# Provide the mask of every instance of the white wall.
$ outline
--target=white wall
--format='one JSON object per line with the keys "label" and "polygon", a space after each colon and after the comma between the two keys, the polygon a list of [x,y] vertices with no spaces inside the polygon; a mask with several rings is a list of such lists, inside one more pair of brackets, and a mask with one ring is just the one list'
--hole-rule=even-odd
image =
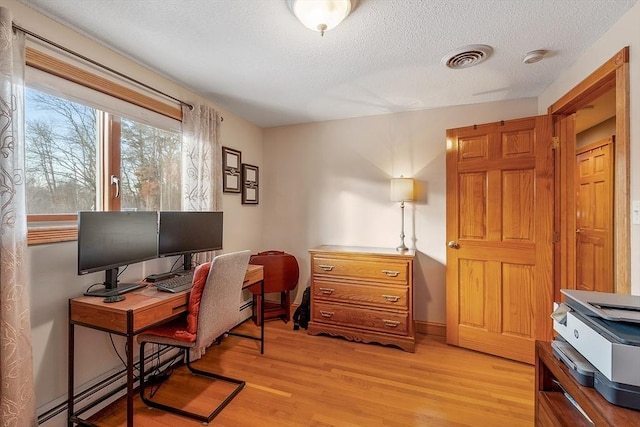
{"label": "white wall", "polygon": [[406,204],[406,245],[417,249],[414,272],[415,278],[414,307],[416,320],[445,323],[446,202],[445,161],[446,146],[445,129],[536,115],[536,99],[531,99],[470,105],[265,129],[264,134],[264,157],[265,169],[263,185],[265,197],[264,238],[265,247],[284,250],[296,255],[301,269],[300,290],[308,285],[310,264],[308,249],[323,244],[381,247],[398,246],[401,223],[399,204],[389,200],[390,178],[402,175],[418,180],[418,201]]}
{"label": "white wall", "polygon": [[[27,253],[28,276],[31,296],[32,335],[37,406],[42,410],[60,402],[67,396],[67,354],[68,298],[80,295],[89,285],[103,280],[103,275],[97,273],[77,277],[77,260],[76,241],[46,245],[30,246]],[[156,74],[56,23],[14,0],[2,0],[2,5],[11,9],[16,24],[122,72],[149,85],[190,103],[206,103],[202,98]],[[224,220],[224,251],[228,252],[242,249],[261,250],[261,237],[263,206],[242,206],[238,194],[225,194],[223,198]],[[107,334],[79,327],[76,331],[76,384],[82,384],[92,380],[113,368],[121,366],[112,348]],[[262,167],[263,162],[262,139],[262,129],[231,113],[214,105],[224,116],[221,134],[223,145],[241,150],[243,161]],[[135,280],[153,272],[165,271],[174,258],[155,260],[130,266],[122,276],[122,280]],[[117,348],[123,354],[123,338],[115,337]]]}
{"label": "white wall", "polygon": [[[538,110],[540,114],[546,112],[547,108],[624,47],[629,45],[630,49],[630,153],[631,174],[630,181],[630,194],[631,200],[640,200],[640,170],[637,166],[640,162],[640,84],[640,27],[640,2],[634,5],[629,11],[594,44],[567,70],[538,97]],[[640,225],[631,225],[631,294],[640,295],[640,263],[636,261],[640,260]]]}

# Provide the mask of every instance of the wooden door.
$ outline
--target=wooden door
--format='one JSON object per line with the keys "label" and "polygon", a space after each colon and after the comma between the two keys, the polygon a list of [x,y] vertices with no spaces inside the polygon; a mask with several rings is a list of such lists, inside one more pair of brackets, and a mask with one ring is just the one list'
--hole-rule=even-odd
{"label": "wooden door", "polygon": [[553,243],[553,162],[551,138],[551,122],[548,116],[535,117],[448,130],[447,135],[447,301],[447,343],[533,364],[536,339],[550,340],[552,332],[551,315],[553,299]]}
{"label": "wooden door", "polygon": [[609,292],[614,292],[613,277],[613,255],[612,244],[613,212],[613,195],[612,174],[613,168],[611,152],[613,141],[611,137],[577,150],[576,165],[577,181],[576,196],[576,288],[582,290]]}

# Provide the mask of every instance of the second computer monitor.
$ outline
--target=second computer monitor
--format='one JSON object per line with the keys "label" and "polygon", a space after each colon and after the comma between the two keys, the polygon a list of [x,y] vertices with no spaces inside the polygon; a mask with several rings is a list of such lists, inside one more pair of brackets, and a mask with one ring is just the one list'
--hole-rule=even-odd
{"label": "second computer monitor", "polygon": [[210,211],[160,211],[159,217],[158,252],[159,257],[178,255],[184,255],[184,270],[191,270],[191,256],[195,253],[214,250],[219,250],[223,248],[223,213]]}

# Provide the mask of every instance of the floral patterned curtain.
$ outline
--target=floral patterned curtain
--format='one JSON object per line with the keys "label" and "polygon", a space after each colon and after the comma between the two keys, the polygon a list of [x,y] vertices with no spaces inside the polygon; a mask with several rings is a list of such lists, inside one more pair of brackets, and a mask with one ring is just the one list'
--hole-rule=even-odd
{"label": "floral patterned curtain", "polygon": [[[182,157],[183,165],[182,170],[183,194],[182,211],[215,211],[222,210],[222,160],[220,136],[221,118],[218,112],[208,106],[196,105],[191,109],[187,106],[183,106],[182,137]],[[199,262],[211,261],[211,254],[207,254],[206,259],[198,258]]]}
{"label": "floral patterned curtain", "polygon": [[187,106],[183,106],[183,120],[182,124],[183,130],[183,198],[182,209],[188,211],[220,210],[222,201],[221,145],[220,140],[221,117],[218,112],[207,106],[195,105],[192,110]]}
{"label": "floral patterned curtain", "polygon": [[12,16],[10,10],[0,7],[0,374],[1,378],[0,399],[0,426],[37,426],[33,373],[29,298],[26,277],[25,254],[27,246],[27,235],[24,166],[24,33],[18,31],[14,34],[12,30]]}
{"label": "floral patterned curtain", "polygon": [[[183,106],[182,137],[182,174],[183,190],[182,211],[217,211],[222,210],[222,147],[220,139],[221,117],[218,112],[207,106],[196,105],[192,109],[188,106]],[[202,263],[211,261],[215,253],[207,252],[196,254],[196,262]],[[205,352],[205,348],[191,350],[191,360],[199,359]]]}

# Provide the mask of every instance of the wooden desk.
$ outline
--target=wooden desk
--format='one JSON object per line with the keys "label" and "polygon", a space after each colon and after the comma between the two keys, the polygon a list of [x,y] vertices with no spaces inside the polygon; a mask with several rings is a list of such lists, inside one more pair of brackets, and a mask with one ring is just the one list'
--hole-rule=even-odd
{"label": "wooden desk", "polygon": [[[554,356],[549,342],[536,341],[536,378],[535,401],[535,425],[539,427],[555,426],[590,427],[640,426],[640,412],[611,404],[593,388],[580,385],[570,372],[568,367]],[[593,422],[592,424],[574,407],[564,395],[562,388],[576,401]]]}
{"label": "wooden desk", "polygon": [[[133,356],[134,336],[145,330],[173,319],[187,311],[189,291],[176,293],[161,292],[149,287],[127,293],[125,300],[114,303],[105,303],[100,297],[83,296],[69,300],[68,375],[68,426],[87,424],[78,415],[90,409],[94,404],[88,405],[74,412],[74,329],[76,325],[104,331],[126,337],[126,353],[127,426],[133,426],[134,366]],[[263,265],[249,265],[245,277],[243,289],[260,284],[262,294],[264,293],[263,274]],[[264,321],[261,321],[260,338],[246,335],[241,336],[261,341],[261,355],[264,351]],[[106,395],[101,401],[110,397],[125,388],[124,384]]]}

